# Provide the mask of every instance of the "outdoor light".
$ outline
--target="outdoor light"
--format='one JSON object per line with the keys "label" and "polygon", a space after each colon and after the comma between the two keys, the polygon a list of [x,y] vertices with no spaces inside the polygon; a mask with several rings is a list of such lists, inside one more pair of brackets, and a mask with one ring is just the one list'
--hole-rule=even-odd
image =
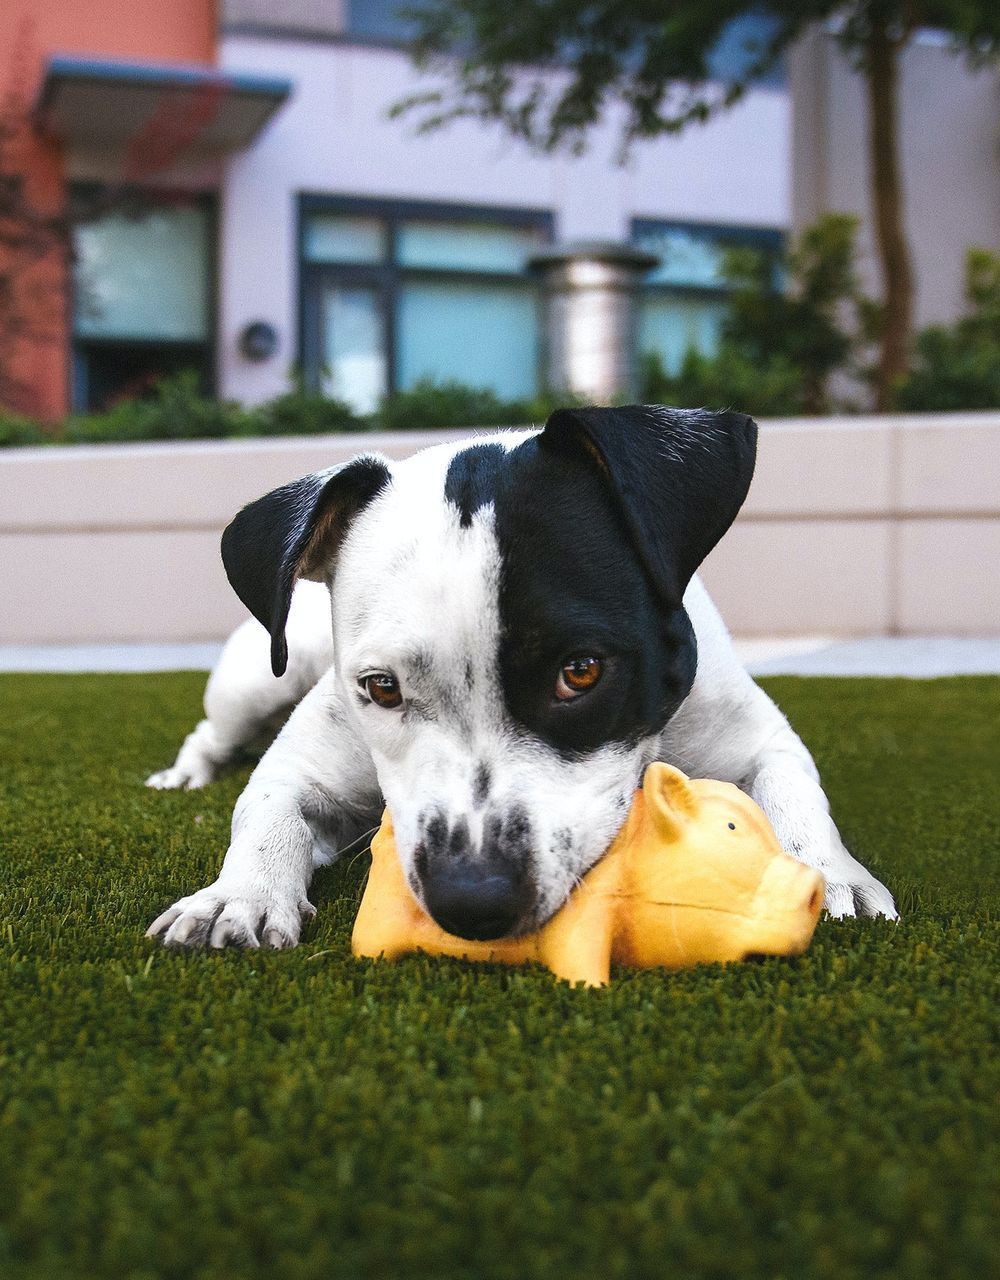
{"label": "outdoor light", "polygon": [[276,330],[270,323],[263,321],[256,321],[248,324],[242,331],[239,338],[239,349],[248,360],[256,362],[262,361],[274,355],[277,350],[278,338]]}

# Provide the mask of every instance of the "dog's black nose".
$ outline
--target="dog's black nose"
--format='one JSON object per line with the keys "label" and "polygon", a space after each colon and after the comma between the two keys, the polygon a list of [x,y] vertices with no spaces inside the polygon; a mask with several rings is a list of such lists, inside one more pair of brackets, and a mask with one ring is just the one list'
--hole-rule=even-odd
{"label": "dog's black nose", "polygon": [[470,940],[487,940],[501,938],[513,931],[529,902],[530,894],[524,880],[514,870],[496,862],[443,862],[436,867],[431,867],[423,878],[424,897],[429,913],[446,932]]}

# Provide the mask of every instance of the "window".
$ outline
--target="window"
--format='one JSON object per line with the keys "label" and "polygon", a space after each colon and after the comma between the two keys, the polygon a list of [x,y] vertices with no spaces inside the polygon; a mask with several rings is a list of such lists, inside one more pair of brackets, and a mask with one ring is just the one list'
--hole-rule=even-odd
{"label": "window", "polygon": [[[731,82],[745,74],[761,56],[780,25],[779,20],[773,16],[752,10],[732,19],[723,29],[718,41],[707,58],[710,77]],[[787,81],[787,71],[784,59],[780,57],[756,83],[779,88],[784,87]]]}
{"label": "window", "polygon": [[639,349],[642,354],[653,353],[659,356],[667,373],[677,373],[689,348],[710,356],[716,351],[727,311],[727,285],[721,273],[724,251],[737,247],[752,247],[774,260],[775,284],[779,285],[778,260],[784,238],[779,230],[689,224],[637,219],[632,224],[632,243],[660,256],[660,264],[646,275],[639,308]]}
{"label": "window", "polygon": [[404,44],[413,39],[417,32],[417,23],[405,14],[405,10],[412,6],[409,0],[346,0],[347,31],[350,35],[363,40]]}
{"label": "window", "polygon": [[524,398],[537,392],[540,354],[540,298],[538,286],[526,269],[531,254],[552,238],[552,217],[543,211],[499,210],[316,197],[302,197],[301,224],[302,290],[302,361],[308,383],[349,404],[359,413],[373,413],[381,396],[396,389],[409,389],[422,380],[453,381],[490,389],[503,398]]}
{"label": "window", "polygon": [[112,212],[75,228],[73,286],[74,406],[79,409],[99,409],[121,398],[145,395],[160,378],[186,369],[196,369],[208,390],[211,359],[211,295],[210,282],[211,210],[204,202],[143,208],[139,213]]}

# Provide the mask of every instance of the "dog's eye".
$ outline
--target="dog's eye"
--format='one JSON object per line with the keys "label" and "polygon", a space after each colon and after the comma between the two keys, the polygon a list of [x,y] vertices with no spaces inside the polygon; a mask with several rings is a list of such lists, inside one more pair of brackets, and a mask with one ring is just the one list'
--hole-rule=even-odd
{"label": "dog's eye", "polygon": [[398,681],[395,676],[388,673],[375,673],[362,678],[359,683],[365,691],[372,702],[385,709],[391,709],[398,708],[402,702],[402,696]]}
{"label": "dog's eye", "polygon": [[555,697],[563,701],[573,699],[593,688],[601,678],[603,667],[601,660],[592,656],[576,656],[566,661],[560,669],[555,688]]}

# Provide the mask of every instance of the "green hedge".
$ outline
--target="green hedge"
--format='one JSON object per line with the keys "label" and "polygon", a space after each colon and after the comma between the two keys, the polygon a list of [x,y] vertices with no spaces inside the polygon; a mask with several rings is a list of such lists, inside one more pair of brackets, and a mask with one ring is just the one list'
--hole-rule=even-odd
{"label": "green hedge", "polygon": [[45,428],[26,418],[0,412],[0,446],[259,437],[452,427],[490,427],[542,422],[558,404],[566,404],[571,397],[548,394],[525,400],[504,400],[488,390],[452,383],[419,382],[414,388],[384,397],[376,414],[367,417],[354,412],[349,405],[298,386],[259,407],[247,408],[233,402],[207,399],[200,393],[196,374],[190,372],[162,381],[149,399],[123,402],[104,412],[72,416],[57,427]]}

